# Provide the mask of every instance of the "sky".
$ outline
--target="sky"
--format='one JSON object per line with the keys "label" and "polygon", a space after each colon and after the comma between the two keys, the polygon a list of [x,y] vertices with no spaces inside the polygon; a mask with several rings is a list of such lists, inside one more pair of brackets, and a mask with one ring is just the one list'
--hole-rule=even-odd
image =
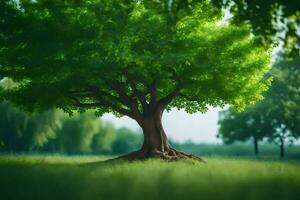
{"label": "sky", "polygon": [[[216,138],[218,127],[217,123],[218,119],[218,112],[223,109],[217,108],[210,108],[205,114],[197,113],[193,114],[189,114],[182,110],[173,109],[169,112],[165,112],[162,119],[165,132],[169,138],[177,142],[183,142],[190,141],[198,143],[221,143],[221,140]],[[108,121],[113,123],[117,128],[123,127],[127,127],[135,130],[139,129],[139,125],[133,120],[127,117],[118,118],[113,116],[112,114],[106,114],[101,118],[105,121]]]}

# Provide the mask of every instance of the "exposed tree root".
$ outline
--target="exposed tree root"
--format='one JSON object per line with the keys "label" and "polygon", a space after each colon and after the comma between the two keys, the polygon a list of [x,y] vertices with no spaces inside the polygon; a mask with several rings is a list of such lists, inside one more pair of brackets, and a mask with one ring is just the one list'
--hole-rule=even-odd
{"label": "exposed tree root", "polygon": [[199,157],[195,156],[194,155],[185,153],[186,152],[179,151],[173,148],[168,149],[170,150],[164,152],[156,150],[149,151],[149,150],[142,149],[125,155],[119,156],[119,157],[107,160],[106,162],[109,162],[119,160],[125,160],[129,161],[140,160],[145,160],[151,158],[156,158],[168,161],[177,161],[187,159],[195,160],[201,162],[206,163],[206,161]]}

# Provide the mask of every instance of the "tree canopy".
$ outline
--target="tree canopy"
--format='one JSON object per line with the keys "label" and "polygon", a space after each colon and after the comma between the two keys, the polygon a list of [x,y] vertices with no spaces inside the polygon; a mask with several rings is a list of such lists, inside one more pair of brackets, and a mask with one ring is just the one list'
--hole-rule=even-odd
{"label": "tree canopy", "polygon": [[29,109],[46,108],[57,106],[69,111],[78,108],[83,109],[91,107],[98,109],[99,114],[111,111],[129,115],[134,106],[139,109],[146,109],[146,105],[150,100],[150,96],[157,101],[167,101],[176,97],[171,106],[185,109],[190,112],[205,111],[208,105],[222,105],[226,103],[241,107],[260,98],[260,93],[266,89],[266,82],[262,80],[262,76],[268,69],[268,55],[265,50],[256,45],[251,38],[247,27],[242,27],[215,25],[219,17],[214,15],[214,10],[207,4],[202,4],[195,7],[192,14],[184,16],[175,22],[168,20],[165,14],[158,9],[147,7],[141,3],[126,3],[122,1],[84,1],[80,3],[67,3],[73,1],[55,1],[51,4],[46,1],[20,1],[20,6],[15,5],[11,2],[4,2],[14,15],[0,20],[8,26],[2,32],[0,64],[1,62],[1,76],[11,78],[18,83],[17,87],[9,91],[2,91],[1,96]]}
{"label": "tree canopy", "polygon": [[261,98],[261,93],[267,89],[270,80],[264,78],[264,74],[269,70],[269,52],[260,46],[252,37],[248,26],[223,25],[218,23],[221,17],[220,12],[207,1],[193,4],[189,9],[173,12],[155,1],[123,1],[119,0],[67,1],[21,0],[18,5],[7,0],[1,2],[1,9],[5,11],[0,16],[1,29],[0,46],[0,76],[12,79],[16,84],[15,88],[1,91],[1,98],[8,100],[30,111],[43,110],[54,107],[61,108],[65,111],[71,113],[75,110],[95,109],[98,115],[111,111],[117,115],[126,115],[136,120],[145,132],[159,132],[145,141],[158,148],[163,143],[160,138],[166,138],[161,125],[161,116],[164,110],[174,107],[191,113],[199,111],[204,112],[211,106],[223,106],[228,103],[239,110]]}

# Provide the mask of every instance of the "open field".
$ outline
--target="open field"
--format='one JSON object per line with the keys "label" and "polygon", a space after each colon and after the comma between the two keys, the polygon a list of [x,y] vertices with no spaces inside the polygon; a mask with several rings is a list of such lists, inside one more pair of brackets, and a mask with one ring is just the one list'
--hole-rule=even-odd
{"label": "open field", "polygon": [[142,200],[159,199],[220,199],[224,200],[241,199],[251,200],[264,199],[298,199],[300,195],[300,164],[291,162],[245,160],[241,159],[207,158],[208,164],[196,163],[185,161],[168,163],[156,160],[130,163],[124,162],[106,164],[100,163],[86,164],[105,159],[104,157],[88,156],[67,157],[61,156],[0,156],[0,198],[4,200],[16,199],[21,200],[53,200],[64,199],[77,200],[101,199],[105,200],[114,199],[138,199]]}

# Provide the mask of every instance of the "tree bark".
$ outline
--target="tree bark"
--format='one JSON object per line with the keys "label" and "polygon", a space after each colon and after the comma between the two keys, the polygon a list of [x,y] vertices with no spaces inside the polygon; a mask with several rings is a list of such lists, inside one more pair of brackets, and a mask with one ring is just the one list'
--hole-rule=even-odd
{"label": "tree bark", "polygon": [[254,148],[255,156],[258,156],[259,152],[258,143],[258,139],[255,137],[253,137],[254,143]]}
{"label": "tree bark", "polygon": [[162,116],[163,115],[158,112],[146,117],[142,120],[141,126],[143,131],[144,139],[144,143],[142,149],[147,152],[150,156],[157,153],[157,152],[168,153],[171,149],[169,142],[168,144],[168,139],[163,128],[162,123]]}

